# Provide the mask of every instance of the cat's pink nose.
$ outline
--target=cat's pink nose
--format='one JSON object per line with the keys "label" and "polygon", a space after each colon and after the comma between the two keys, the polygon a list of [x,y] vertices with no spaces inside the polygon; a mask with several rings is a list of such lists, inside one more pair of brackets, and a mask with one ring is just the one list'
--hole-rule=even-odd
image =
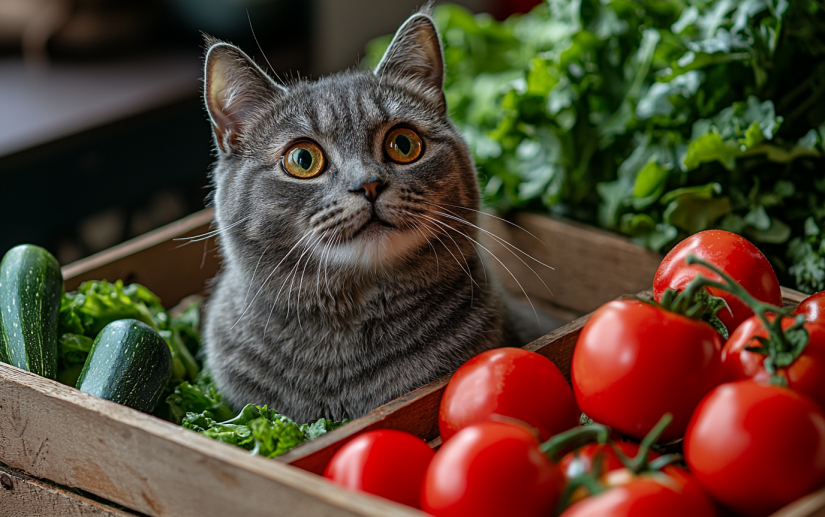
{"label": "cat's pink nose", "polygon": [[355,190],[355,192],[362,192],[367,200],[371,203],[374,203],[377,198],[386,187],[384,182],[377,180],[370,180],[359,185]]}

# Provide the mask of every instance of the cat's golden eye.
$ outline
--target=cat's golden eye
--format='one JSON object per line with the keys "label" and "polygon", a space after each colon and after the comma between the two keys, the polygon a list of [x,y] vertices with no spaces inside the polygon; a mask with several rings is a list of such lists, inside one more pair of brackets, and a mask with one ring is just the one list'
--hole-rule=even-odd
{"label": "cat's golden eye", "polygon": [[406,128],[396,128],[387,135],[384,145],[388,156],[395,162],[404,164],[412,162],[419,157],[422,151],[423,144],[421,139],[416,132]]}
{"label": "cat's golden eye", "polygon": [[323,153],[319,146],[311,142],[304,141],[294,144],[285,154],[283,160],[283,168],[289,174],[296,177],[304,179],[312,178],[319,175],[324,169],[325,161]]}

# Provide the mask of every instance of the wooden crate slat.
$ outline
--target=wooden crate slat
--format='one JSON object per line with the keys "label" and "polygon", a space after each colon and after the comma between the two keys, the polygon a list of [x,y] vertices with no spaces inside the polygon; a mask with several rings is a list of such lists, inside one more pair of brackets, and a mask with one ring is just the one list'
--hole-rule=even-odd
{"label": "wooden crate slat", "polygon": [[574,222],[550,216],[516,212],[511,221],[524,230],[487,216],[479,216],[485,228],[554,269],[549,269],[514,250],[507,251],[503,245],[485,234],[482,243],[505,264],[510,273],[494,259],[487,260],[507,289],[516,293],[522,291],[513,278],[517,279],[530,298],[535,298],[576,311],[580,314],[591,312],[606,301],[628,293],[635,293],[650,287],[662,256],[638,246],[628,239],[609,232]]}
{"label": "wooden crate slat", "polygon": [[4,517],[27,517],[38,516],[61,517],[134,517],[136,514],[115,508],[32,478],[13,470],[0,467],[0,514]]}
{"label": "wooden crate slat", "polygon": [[825,487],[819,490],[801,498],[789,505],[779,510],[769,517],[825,517]]}
{"label": "wooden crate slat", "polygon": [[384,516],[411,517],[422,513],[375,497],[353,494],[319,477],[276,461],[254,456],[239,448],[220,443],[159,419],[101,399],[0,362],[0,460],[33,476],[84,490],[147,515],[183,517],[240,515],[251,516]]}
{"label": "wooden crate slat", "polygon": [[105,279],[113,282],[121,278],[126,283],[136,282],[144,285],[158,295],[166,307],[171,307],[187,296],[203,292],[207,288],[207,283],[219,270],[220,262],[214,238],[190,243],[178,239],[204,234],[209,231],[214,214],[212,209],[207,209],[102,252],[63,267],[64,287],[66,291],[75,290],[83,281]]}

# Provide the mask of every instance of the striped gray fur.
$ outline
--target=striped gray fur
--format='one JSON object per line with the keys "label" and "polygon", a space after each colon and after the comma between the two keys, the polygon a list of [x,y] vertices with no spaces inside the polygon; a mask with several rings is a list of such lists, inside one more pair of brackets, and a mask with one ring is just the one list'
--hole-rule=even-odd
{"label": "striped gray fur", "polygon": [[[214,200],[223,264],[206,310],[205,333],[206,361],[220,390],[235,408],[247,403],[265,404],[301,422],[322,417],[336,419],[355,418],[394,398],[450,372],[481,350],[525,343],[516,335],[495,280],[480,258],[477,213],[480,195],[473,160],[460,134],[447,117],[443,88],[443,61],[438,34],[428,14],[418,12],[403,25],[376,71],[349,70],[315,81],[278,85],[236,47],[207,38],[205,97],[214,130],[218,160],[213,172]],[[310,139],[323,149],[329,168],[313,179],[299,179],[286,174],[280,159],[290,144]],[[425,142],[421,158],[405,166],[390,161],[383,148],[387,132],[400,125],[415,130]],[[387,184],[373,204],[357,187],[372,178]]]}

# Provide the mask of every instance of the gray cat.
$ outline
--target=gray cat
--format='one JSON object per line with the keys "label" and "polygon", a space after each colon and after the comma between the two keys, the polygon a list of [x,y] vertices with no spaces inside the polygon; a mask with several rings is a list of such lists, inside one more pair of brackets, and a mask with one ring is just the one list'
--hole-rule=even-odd
{"label": "gray cat", "polygon": [[375,71],[348,70],[319,80],[279,86],[235,46],[208,38],[205,68],[205,100],[213,126],[218,158],[213,174],[216,224],[221,231],[223,266],[207,308],[205,327],[206,360],[217,386],[235,408],[247,403],[265,404],[301,422],[322,417],[334,419],[353,418],[456,369],[473,355],[499,346],[521,346],[544,330],[534,328],[519,336],[489,270],[485,270],[475,246],[479,192],[474,165],[466,144],[448,118],[443,90],[444,65],[439,36],[429,15],[418,12],[402,25]]}

